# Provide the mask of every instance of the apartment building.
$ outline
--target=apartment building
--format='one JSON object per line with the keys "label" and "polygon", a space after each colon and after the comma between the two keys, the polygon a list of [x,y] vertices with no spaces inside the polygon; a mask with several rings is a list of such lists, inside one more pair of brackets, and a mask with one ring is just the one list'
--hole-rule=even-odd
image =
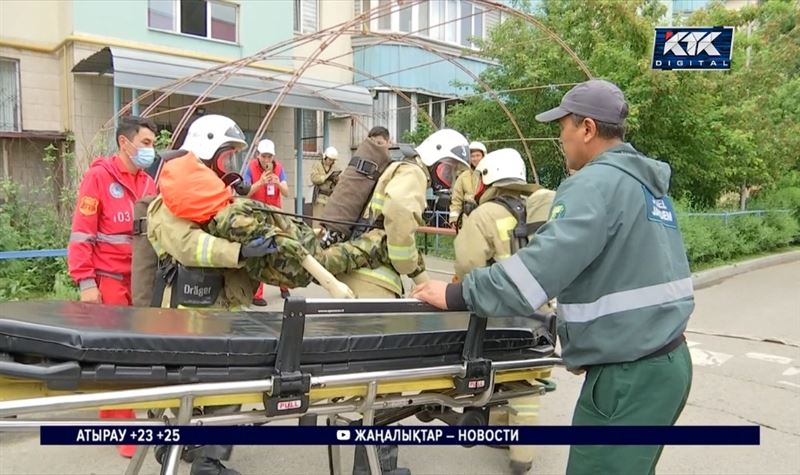
{"label": "apartment building", "polygon": [[[98,133],[120,109],[137,99],[131,110],[136,114],[150,105],[157,95],[147,93],[208,68],[248,56],[273,45],[290,43],[300,35],[317,31],[353,18],[353,0],[281,0],[259,1],[227,0],[116,0],[110,3],[87,0],[3,0],[0,4],[0,136],[2,148],[2,174],[24,185],[38,183],[43,175],[42,151],[51,143],[62,147],[68,133],[74,137],[78,170],[84,169],[95,155],[113,150],[113,133]],[[286,169],[294,202],[286,200],[285,208],[301,210],[310,200],[309,161],[317,159],[326,145],[335,145],[345,160],[349,157],[353,124],[365,122],[358,117],[371,115],[373,97],[365,87],[354,83],[350,69],[315,64],[307,70],[283,100],[265,135],[277,144],[277,156]],[[267,111],[293,73],[322,42],[318,40],[286,49],[236,72],[209,96],[209,104],[201,106],[198,112],[226,114],[238,122],[248,137],[252,138]],[[160,128],[174,130],[188,106],[214,81],[216,77],[186,82],[150,113]],[[350,37],[345,35],[325,47],[321,59],[345,55],[339,62],[350,61]]]}

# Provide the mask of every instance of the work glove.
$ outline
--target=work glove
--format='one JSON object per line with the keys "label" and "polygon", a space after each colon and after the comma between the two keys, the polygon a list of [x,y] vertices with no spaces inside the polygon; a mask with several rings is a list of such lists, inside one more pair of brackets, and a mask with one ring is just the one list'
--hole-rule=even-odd
{"label": "work glove", "polygon": [[262,237],[258,237],[245,244],[242,245],[240,251],[240,255],[242,259],[263,257],[263,256],[274,253],[278,251],[278,247],[273,237],[268,238]]}
{"label": "work glove", "polygon": [[251,185],[245,182],[239,182],[235,184],[234,183],[233,188],[236,193],[241,196],[247,196],[251,189]]}

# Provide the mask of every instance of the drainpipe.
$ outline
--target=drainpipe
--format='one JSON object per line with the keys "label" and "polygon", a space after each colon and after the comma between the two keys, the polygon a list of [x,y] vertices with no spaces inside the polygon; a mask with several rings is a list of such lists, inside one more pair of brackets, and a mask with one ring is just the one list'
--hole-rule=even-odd
{"label": "drainpipe", "polygon": [[139,90],[137,89],[132,89],[132,115],[137,116],[139,115],[140,111],[140,105],[138,100],[139,94]]}
{"label": "drainpipe", "polygon": [[330,146],[330,123],[329,125],[330,117],[330,112],[323,112],[323,150]]}
{"label": "drainpipe", "polygon": [[295,206],[295,214],[303,214],[303,207],[304,203],[303,194],[303,161],[302,116],[303,110],[295,108],[295,123],[294,130],[296,157],[295,172],[296,180],[295,187],[296,191]]}

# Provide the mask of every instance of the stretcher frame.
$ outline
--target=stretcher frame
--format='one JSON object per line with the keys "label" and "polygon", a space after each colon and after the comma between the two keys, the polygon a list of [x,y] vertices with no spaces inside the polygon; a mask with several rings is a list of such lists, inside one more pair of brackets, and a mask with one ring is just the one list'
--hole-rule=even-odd
{"label": "stretcher frame", "polygon": [[[42,425],[134,425],[139,426],[264,424],[285,419],[297,419],[300,425],[317,425],[319,416],[326,416],[328,425],[353,424],[341,414],[358,413],[363,425],[386,425],[413,415],[426,422],[436,418],[452,424],[479,414],[470,411],[503,404],[515,398],[542,394],[555,388],[548,380],[553,366],[563,364],[557,355],[496,362],[483,358],[483,341],[487,320],[471,314],[460,363],[410,369],[313,376],[300,370],[300,359],[306,315],[398,313],[428,313],[440,311],[416,300],[343,300],[290,298],[284,305],[277,357],[273,375],[266,379],[227,382],[199,383],[115,390],[83,386],[79,392],[51,389],[33,373],[30,378],[2,376],[3,372],[17,376],[25,371],[24,364],[0,361],[0,418],[11,418],[0,421],[0,432],[37,431]],[[148,409],[148,419],[121,420],[87,417],[20,419],[15,417],[29,414],[115,408]],[[263,404],[264,411],[241,411],[225,414],[192,415],[195,407],[254,404]],[[176,475],[184,446],[171,445],[162,461],[161,475]],[[126,475],[138,475],[150,446],[140,445],[127,468]],[[343,474],[339,446],[328,446],[330,475]],[[376,446],[366,446],[370,472],[374,475],[381,473]],[[555,336],[555,318],[549,317],[550,333]],[[172,417],[166,415],[166,409],[177,409]],[[30,397],[31,394],[45,394],[45,397]],[[465,409],[463,413],[452,411],[459,408]]]}

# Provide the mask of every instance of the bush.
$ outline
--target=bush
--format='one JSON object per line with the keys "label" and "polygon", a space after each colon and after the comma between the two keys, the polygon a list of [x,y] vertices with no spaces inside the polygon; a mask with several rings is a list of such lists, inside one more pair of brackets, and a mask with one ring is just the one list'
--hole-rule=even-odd
{"label": "bush", "polygon": [[[800,186],[793,186],[764,192],[757,198],[752,201],[752,209],[782,209],[791,211],[791,215],[783,214],[794,219],[795,224],[800,223]],[[800,232],[795,231],[793,242],[800,242]]]}
{"label": "bush", "polygon": [[[35,250],[65,248],[69,232],[69,225],[60,217],[56,207],[51,203],[26,200],[20,196],[19,186],[7,180],[3,180],[0,185],[5,201],[0,207],[0,251]],[[39,297],[53,292],[56,279],[59,274],[66,275],[66,263],[64,258],[40,258],[38,259],[17,259],[4,261],[0,271],[0,300],[19,299]]]}
{"label": "bush", "polygon": [[680,223],[688,258],[691,265],[716,262],[773,250],[790,245],[795,242],[800,231],[800,224],[790,213],[770,212],[763,215],[729,215],[727,225],[724,218],[719,216],[685,216]]}
{"label": "bush", "polygon": [[436,246],[436,240],[437,236],[432,234],[428,235],[421,233],[417,233],[416,240],[417,248],[423,253],[425,249],[425,241],[427,237],[427,255],[444,259],[455,260],[454,245],[454,237],[450,236],[438,236],[439,241],[438,248]]}
{"label": "bush", "polygon": [[[7,179],[0,181],[0,251],[59,249],[66,247],[70,229],[70,215],[74,205],[75,196],[74,189],[69,183],[61,187],[60,194],[56,198],[58,205],[51,199],[54,186],[52,176],[46,176],[36,190],[27,190],[29,195],[40,199],[31,199],[23,195],[19,185]],[[47,297],[70,299],[77,295],[77,289],[68,277],[66,260],[62,258],[39,258],[35,259],[16,259],[0,261],[0,300],[10,300]],[[67,151],[62,158],[62,166],[70,168],[75,155],[71,152],[71,138],[69,134]],[[47,164],[53,164],[57,159],[55,146],[49,145],[42,160]]]}

